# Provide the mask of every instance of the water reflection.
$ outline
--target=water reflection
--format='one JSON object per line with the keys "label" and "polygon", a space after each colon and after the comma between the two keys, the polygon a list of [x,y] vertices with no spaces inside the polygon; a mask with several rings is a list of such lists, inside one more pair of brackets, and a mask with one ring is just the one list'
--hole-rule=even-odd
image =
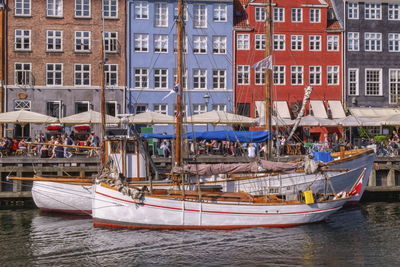
{"label": "water reflection", "polygon": [[397,252],[400,248],[399,235],[400,203],[373,203],[344,209],[321,223],[291,228],[274,228],[270,229],[260,228],[230,231],[193,231],[113,230],[93,228],[91,219],[79,217],[41,216],[36,210],[18,211],[0,211],[0,226],[1,250],[0,265],[43,265],[128,266],[143,264],[164,265],[279,265],[393,265],[400,263],[400,258]]}

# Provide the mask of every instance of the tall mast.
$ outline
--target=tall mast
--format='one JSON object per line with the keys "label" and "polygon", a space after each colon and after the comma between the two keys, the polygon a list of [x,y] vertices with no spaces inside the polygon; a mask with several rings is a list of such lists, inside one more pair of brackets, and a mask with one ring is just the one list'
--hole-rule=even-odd
{"label": "tall mast", "polygon": [[177,79],[175,82],[176,85],[178,85],[178,91],[176,95],[176,130],[175,153],[175,165],[180,167],[182,160],[181,150],[182,136],[182,116],[183,118],[182,109],[183,83],[183,70],[182,66],[183,62],[183,0],[178,0],[178,16],[176,21],[177,29]]}
{"label": "tall mast", "polygon": [[[100,135],[102,140],[101,147],[101,163],[103,167],[105,163],[105,133],[106,117],[106,113],[105,92],[105,77],[104,70],[105,64],[104,41],[104,31],[101,32],[102,35],[101,40],[101,58],[100,65],[101,69],[100,94],[101,118],[101,131]],[[104,29],[104,25],[103,28]]]}
{"label": "tall mast", "polygon": [[[265,153],[266,153],[266,159],[271,159],[272,155],[272,126],[271,122],[272,106],[271,96],[272,88],[272,71],[270,68],[266,68],[265,71],[265,124],[266,130],[270,132],[271,138],[267,141],[266,145],[267,145]],[[268,3],[265,9],[266,13],[265,32],[265,58],[271,56],[271,51],[272,29],[272,16],[271,18],[272,1],[268,0]]]}

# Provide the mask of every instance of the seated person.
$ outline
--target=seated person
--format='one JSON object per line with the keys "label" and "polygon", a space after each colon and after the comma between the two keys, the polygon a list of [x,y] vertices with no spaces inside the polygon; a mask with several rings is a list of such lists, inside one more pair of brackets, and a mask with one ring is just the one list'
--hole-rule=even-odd
{"label": "seated person", "polygon": [[40,158],[49,158],[50,154],[49,156],[49,150],[47,145],[43,145],[40,150]]}
{"label": "seated person", "polygon": [[22,138],[20,142],[18,144],[18,148],[22,150],[26,150],[27,149],[27,145],[24,138]]}

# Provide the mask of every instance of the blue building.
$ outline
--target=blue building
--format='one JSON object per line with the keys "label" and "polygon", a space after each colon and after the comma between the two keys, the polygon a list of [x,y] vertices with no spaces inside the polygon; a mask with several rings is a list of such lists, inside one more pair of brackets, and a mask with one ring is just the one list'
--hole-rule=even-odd
{"label": "blue building", "polygon": [[[173,88],[175,83],[176,61],[176,27],[177,1],[145,1],[129,0],[127,8],[127,84],[128,90],[127,111],[134,114],[150,110],[173,116],[175,112],[175,95],[166,96]],[[224,110],[232,113],[234,104],[233,93],[232,73],[233,55],[232,50],[233,0],[207,1],[185,1],[184,17],[185,16],[184,60],[185,76],[184,101],[186,116],[197,114],[213,110]],[[174,133],[174,125],[154,125],[154,132]],[[188,131],[197,130],[206,130],[207,125],[188,126]],[[225,129],[229,126],[215,126],[216,131]],[[210,126],[209,131],[215,127]]]}

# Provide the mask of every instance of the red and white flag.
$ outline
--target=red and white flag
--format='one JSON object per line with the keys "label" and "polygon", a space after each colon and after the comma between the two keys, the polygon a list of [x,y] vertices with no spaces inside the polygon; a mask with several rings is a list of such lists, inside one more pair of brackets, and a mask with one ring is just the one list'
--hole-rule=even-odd
{"label": "red and white flag", "polygon": [[354,196],[358,196],[361,192],[363,182],[365,171],[365,169],[361,174],[361,176],[358,182],[357,183],[348,194],[349,197]]}

